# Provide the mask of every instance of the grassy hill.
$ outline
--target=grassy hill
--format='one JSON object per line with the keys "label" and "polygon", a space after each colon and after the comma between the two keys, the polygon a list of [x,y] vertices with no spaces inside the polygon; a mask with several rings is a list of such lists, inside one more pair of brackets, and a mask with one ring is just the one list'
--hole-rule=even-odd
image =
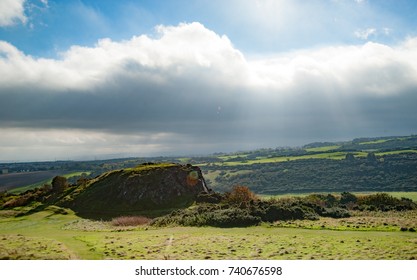
{"label": "grassy hill", "polygon": [[195,201],[198,194],[207,190],[200,168],[190,165],[183,165],[172,163],[146,163],[136,167],[106,172],[93,179],[83,179],[72,185],[67,184],[65,177],[56,181],[59,186],[54,185],[50,187],[46,186],[18,194],[0,194],[0,209],[14,209],[18,207],[29,207],[26,212],[23,208],[22,214],[40,211],[50,205],[59,206],[72,209],[78,215],[83,217],[103,219],[126,215],[138,214],[142,213],[151,216],[159,215],[174,209],[187,207]]}

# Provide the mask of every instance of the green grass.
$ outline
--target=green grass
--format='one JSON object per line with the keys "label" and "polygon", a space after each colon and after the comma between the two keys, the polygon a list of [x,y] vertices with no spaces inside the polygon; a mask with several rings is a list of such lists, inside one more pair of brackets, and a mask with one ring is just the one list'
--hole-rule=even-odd
{"label": "green grass", "polygon": [[[341,160],[345,158],[347,153],[345,152],[327,152],[325,153],[320,153],[311,155],[293,156],[286,156],[274,157],[270,158],[266,157],[250,160],[235,162],[224,162],[220,165],[231,166],[250,165],[255,164],[276,163],[281,162],[297,160],[316,159],[324,159]],[[360,157],[366,157],[367,153],[363,152],[355,152],[353,156]]]}
{"label": "green grass", "polygon": [[216,158],[222,159],[220,160],[227,161],[232,159],[241,158],[245,158],[249,155],[247,154],[234,154],[232,155],[219,156]]}
{"label": "green grass", "polygon": [[124,172],[141,172],[143,171],[169,167],[178,166],[177,164],[173,163],[166,163],[162,162],[164,163],[150,164],[142,164],[132,168],[128,168],[124,169]]}
{"label": "green grass", "polygon": [[390,140],[393,140],[391,139],[381,139],[379,140],[370,141],[364,142],[360,142],[359,145],[364,145],[377,144],[386,142]]}
{"label": "green grass", "polygon": [[[217,228],[207,227],[201,228],[179,227],[166,228],[138,227],[116,228],[105,222],[81,219],[69,210],[67,215],[57,214],[59,209],[52,206],[45,211],[28,216],[16,218],[0,214],[0,259],[148,259],[411,259],[417,257],[417,233],[398,231],[399,224],[393,229],[391,224],[411,220],[414,226],[417,217],[414,212],[406,216],[396,216],[390,213],[382,213],[370,218],[364,215],[341,220],[322,219],[311,225],[296,221],[292,224],[275,224],[244,228]],[[385,228],[365,229],[365,223],[385,226],[383,222],[388,223]],[[363,230],[353,229],[346,226],[355,224],[363,226]],[[324,222],[326,227],[320,227]],[[388,214],[392,216],[390,221]]]}
{"label": "green grass", "polygon": [[334,145],[330,146],[326,146],[314,148],[310,148],[304,149],[308,152],[325,152],[337,149],[341,147],[340,145]]}
{"label": "green grass", "polygon": [[401,150],[385,152],[379,152],[375,153],[375,155],[380,156],[386,155],[390,155],[406,153],[417,153],[417,150],[409,149],[407,150]]}

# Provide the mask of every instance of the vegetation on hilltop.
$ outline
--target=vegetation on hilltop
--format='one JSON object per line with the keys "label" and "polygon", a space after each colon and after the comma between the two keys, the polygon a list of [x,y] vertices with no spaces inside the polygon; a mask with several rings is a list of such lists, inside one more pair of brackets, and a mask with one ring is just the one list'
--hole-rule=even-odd
{"label": "vegetation on hilltop", "polygon": [[400,191],[417,191],[417,154],[412,152],[407,154],[399,154],[387,155],[379,157],[353,158],[346,157],[342,160],[320,159],[310,159],[261,164],[229,166],[201,166],[205,176],[209,178],[208,184],[214,189],[221,191],[226,191],[237,185],[245,185],[250,187],[255,193],[262,194],[329,192],[339,192],[348,191],[352,192],[367,191],[379,192]]}

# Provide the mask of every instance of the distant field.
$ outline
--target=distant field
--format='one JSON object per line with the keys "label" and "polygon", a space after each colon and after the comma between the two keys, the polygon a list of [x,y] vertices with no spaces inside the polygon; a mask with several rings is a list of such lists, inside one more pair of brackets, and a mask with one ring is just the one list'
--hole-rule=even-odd
{"label": "distant field", "polygon": [[377,140],[364,142],[359,143],[359,145],[364,145],[377,144],[384,143],[390,140],[393,140],[391,139],[381,139]]}
{"label": "distant field", "polygon": [[[8,191],[11,193],[16,194],[24,192],[28,190],[33,189],[40,187],[41,187],[46,184],[51,184],[53,177],[58,176],[56,175],[49,177],[45,180],[35,182],[37,183],[27,185],[20,187],[14,188]],[[85,171],[79,171],[75,172],[67,173],[61,171],[58,175],[62,176],[66,178],[74,177],[75,176],[79,176],[84,173],[88,175],[92,173],[91,172]]]}
{"label": "distant field", "polygon": [[55,170],[53,171],[48,171],[28,172],[16,173],[4,174],[0,175],[0,191],[9,190],[15,188],[29,185],[34,184],[54,177],[62,174],[66,171],[59,171]]}
{"label": "distant field", "polygon": [[390,155],[406,153],[417,153],[417,150],[410,149],[408,150],[400,150],[396,151],[382,152],[378,152],[374,154],[378,156],[386,155]]}
{"label": "distant field", "polygon": [[[228,166],[250,165],[255,164],[276,163],[281,162],[297,160],[316,159],[326,159],[341,160],[345,158],[347,153],[345,152],[324,152],[322,153],[314,154],[310,155],[292,156],[288,156],[270,157],[272,158],[266,157],[260,157],[256,159],[252,160],[247,160],[228,162],[218,163],[226,166]],[[366,157],[367,153],[365,152],[353,152],[354,156],[359,157]]]}
{"label": "distant field", "polygon": [[307,148],[306,151],[309,152],[326,152],[332,150],[334,150],[342,146],[338,145],[331,145],[333,146],[328,146],[313,148]]}

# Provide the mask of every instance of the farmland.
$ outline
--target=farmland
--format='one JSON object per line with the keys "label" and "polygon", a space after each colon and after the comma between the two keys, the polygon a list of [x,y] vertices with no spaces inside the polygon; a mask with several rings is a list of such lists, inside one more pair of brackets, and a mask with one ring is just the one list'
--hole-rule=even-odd
{"label": "farmland", "polygon": [[61,175],[63,171],[37,171],[33,172],[28,172],[16,173],[4,174],[0,175],[0,191],[11,189],[22,186],[30,185],[45,181],[54,177],[54,176]]}

